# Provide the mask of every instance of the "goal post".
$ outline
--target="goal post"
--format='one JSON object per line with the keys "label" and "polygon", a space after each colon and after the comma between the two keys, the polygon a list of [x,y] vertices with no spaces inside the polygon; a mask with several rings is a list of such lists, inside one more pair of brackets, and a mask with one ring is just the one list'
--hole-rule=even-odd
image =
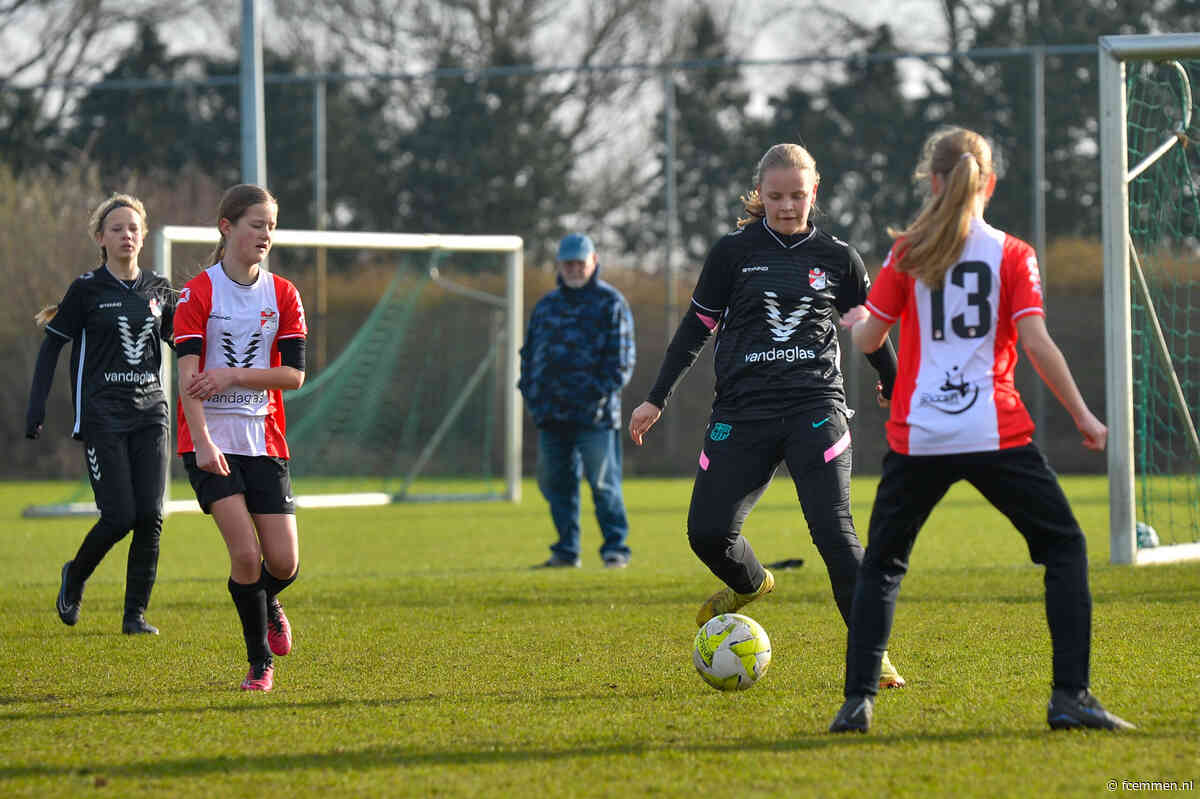
{"label": "goal post", "polygon": [[[1200,440],[1197,436],[1195,414],[1200,404],[1200,369],[1198,365],[1200,325],[1200,199],[1195,140],[1200,130],[1192,114],[1192,83],[1200,84],[1200,34],[1107,36],[1099,38],[1100,135],[1105,315],[1106,411],[1109,429],[1108,458],[1111,563],[1141,564],[1200,558]],[[1159,529],[1161,546],[1139,546],[1138,521]]]}
{"label": "goal post", "polygon": [[[278,229],[273,234],[271,247],[344,250],[373,254],[377,272],[390,281],[382,292],[360,291],[362,303],[375,305],[359,317],[345,312],[338,324],[350,337],[346,347],[298,390],[284,393],[298,508],[378,505],[402,501],[521,500],[522,403],[517,387],[523,326],[523,239],[508,235],[453,235],[296,230]],[[215,245],[219,233],[211,227],[165,226],[155,232],[153,244],[154,269],[171,280],[173,245]],[[95,515],[94,502],[84,501],[26,507],[25,516]],[[175,415],[173,357],[164,352],[164,388]],[[193,498],[172,499],[167,481],[164,512],[199,510]],[[461,262],[464,283],[454,280]]]}

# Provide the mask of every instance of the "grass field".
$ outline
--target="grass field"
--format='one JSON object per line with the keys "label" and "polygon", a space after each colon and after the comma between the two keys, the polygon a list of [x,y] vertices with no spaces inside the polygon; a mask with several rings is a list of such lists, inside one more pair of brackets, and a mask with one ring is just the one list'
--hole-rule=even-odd
{"label": "grass field", "polygon": [[[1066,478],[1063,483],[1090,538],[1094,606],[1092,688],[1109,709],[1139,725],[1135,733],[1050,733],[1045,721],[1051,654],[1042,603],[1041,569],[1030,564],[1021,538],[969,488],[959,486],[943,502],[919,539],[899,605],[890,654],[910,686],[882,695],[868,736],[831,736],[824,731],[840,704],[845,632],[788,480],[776,480],[745,529],[763,561],[802,556],[805,566],[779,573],[776,593],[747,609],[770,633],[775,654],[768,675],[748,693],[720,694],[702,683],[689,662],[695,609],[718,584],[689,551],[683,531],[690,480],[637,480],[626,484],[635,560],[629,570],[610,572],[600,566],[595,522],[585,523],[582,570],[531,571],[552,538],[544,502],[528,482],[523,503],[412,505],[300,512],[301,576],[283,597],[295,634],[295,651],[277,660],[275,692],[250,696],[235,690],[246,669],[238,622],[225,587],[228,556],[210,519],[185,513],[167,519],[156,592],[148,618],[163,635],[131,639],[119,634],[126,543],[119,544],[88,585],[78,626],[62,626],[53,609],[60,565],[73,555],[89,519],[24,520],[20,507],[62,498],[63,484],[0,483],[0,615],[0,796],[843,796],[1092,796],[1131,792],[1119,782],[1200,780],[1200,563],[1138,568],[1108,566],[1106,485],[1099,478]],[[864,530],[875,480],[855,483],[855,518]]]}

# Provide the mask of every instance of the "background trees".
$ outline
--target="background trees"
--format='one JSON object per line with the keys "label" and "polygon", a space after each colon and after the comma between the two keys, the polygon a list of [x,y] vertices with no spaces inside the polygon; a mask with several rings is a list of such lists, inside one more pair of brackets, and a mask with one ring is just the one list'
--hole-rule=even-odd
{"label": "background trees", "polygon": [[[677,192],[679,297],[683,300],[710,244],[733,225],[759,156],[774,142],[799,141],[813,152],[822,174],[817,222],[855,245],[874,269],[889,244],[885,227],[908,222],[921,199],[909,180],[921,140],[940,124],[964,124],[992,137],[1003,168],[989,218],[1020,236],[1032,237],[1031,58],[1024,45],[1083,45],[1082,51],[1046,54],[1046,219],[1050,241],[1094,237],[1099,229],[1096,56],[1088,47],[1102,34],[1198,29],[1200,11],[1191,0],[1063,0],[1055,3],[990,0],[929,0],[940,26],[923,34],[920,54],[899,53],[912,45],[912,20],[866,24],[852,0],[804,6],[774,0],[731,11],[722,3],[642,0],[333,0],[323,3],[271,0],[265,25],[266,109],[269,184],[282,201],[284,227],[315,226],[313,162],[315,80],[325,80],[329,223],[340,229],[518,234],[525,238],[527,265],[549,266],[553,244],[566,229],[585,229],[597,239],[606,265],[657,273],[664,263],[666,158],[672,158]],[[25,317],[89,265],[91,246],[82,233],[88,207],[109,190],[133,190],[151,197],[151,223],[209,224],[220,189],[240,180],[237,21],[232,5],[180,0],[25,0],[0,6],[0,171],[13,221],[46,228],[36,237],[14,230],[1,234],[7,285],[30,284],[0,332],[0,343],[23,376],[38,342]],[[662,281],[638,278],[641,368],[653,372],[664,328]],[[668,154],[664,137],[664,86],[674,91],[675,149]],[[35,286],[27,276],[33,252],[53,279]],[[1095,310],[1080,320],[1081,347],[1097,336]],[[10,411],[23,407],[24,377],[10,388]],[[1085,274],[1090,268],[1075,247],[1066,266]],[[638,371],[634,393],[654,378]]]}

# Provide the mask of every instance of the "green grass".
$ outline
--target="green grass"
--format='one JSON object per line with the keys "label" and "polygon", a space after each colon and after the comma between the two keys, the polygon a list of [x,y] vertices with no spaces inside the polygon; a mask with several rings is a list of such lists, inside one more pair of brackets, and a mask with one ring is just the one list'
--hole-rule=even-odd
{"label": "green grass", "polygon": [[[1066,478],[1063,483],[1090,538],[1094,608],[1092,687],[1107,707],[1139,725],[1135,733],[1050,733],[1045,721],[1051,654],[1042,603],[1041,569],[1031,565],[1021,537],[969,488],[957,487],[943,502],[919,539],[900,601],[890,654],[910,686],[881,696],[869,736],[831,736],[824,731],[840,704],[845,632],[788,480],[776,480],[745,529],[763,560],[804,557],[804,567],[779,573],[776,593],[749,609],[771,635],[775,657],[765,680],[748,692],[726,695],[706,687],[689,664],[695,608],[718,584],[690,552],[683,532],[690,480],[636,480],[627,485],[634,565],[616,573],[600,567],[595,521],[585,523],[583,569],[547,572],[527,568],[545,557],[551,536],[545,504],[529,482],[522,504],[418,504],[347,510],[300,511],[302,576],[283,598],[296,635],[294,654],[277,660],[275,692],[248,696],[235,690],[246,669],[239,628],[225,585],[229,561],[210,519],[185,513],[168,518],[150,620],[164,631],[160,637],[130,639],[119,634],[126,544],[121,543],[88,583],[80,624],[67,629],[53,613],[59,566],[75,552],[88,519],[22,520],[21,506],[63,498],[64,484],[0,483],[0,615],[0,796],[725,796],[1092,796],[1105,794],[1108,780],[1185,780],[1200,778],[1200,728],[1196,700],[1200,669],[1200,564],[1135,568],[1107,566],[1107,487],[1097,478]],[[855,483],[855,517],[865,530],[874,479]]]}

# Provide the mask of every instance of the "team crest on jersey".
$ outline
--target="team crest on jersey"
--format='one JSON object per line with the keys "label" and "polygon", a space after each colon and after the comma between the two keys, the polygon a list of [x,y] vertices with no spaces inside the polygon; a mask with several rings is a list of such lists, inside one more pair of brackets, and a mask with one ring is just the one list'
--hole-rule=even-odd
{"label": "team crest on jersey", "polygon": [[815,290],[824,290],[827,286],[827,276],[825,271],[819,267],[814,267],[809,269],[808,278],[811,287]]}
{"label": "team crest on jersey", "polygon": [[274,310],[270,309],[263,309],[260,314],[260,327],[265,332],[271,332],[277,329],[278,325],[278,316]]}
{"label": "team crest on jersey", "polygon": [[710,439],[714,441],[721,441],[725,440],[729,437],[731,430],[731,425],[717,422],[712,424],[710,435]]}

